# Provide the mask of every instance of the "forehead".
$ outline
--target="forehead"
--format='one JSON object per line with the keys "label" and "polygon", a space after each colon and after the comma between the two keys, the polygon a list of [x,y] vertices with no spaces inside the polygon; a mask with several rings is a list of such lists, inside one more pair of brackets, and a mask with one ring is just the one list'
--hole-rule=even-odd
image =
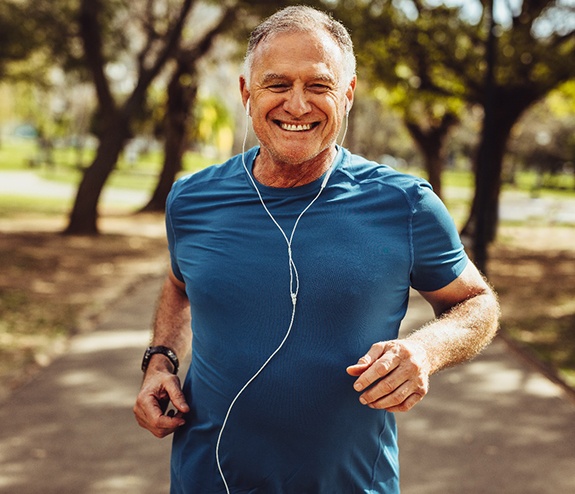
{"label": "forehead", "polygon": [[280,75],[291,78],[305,75],[315,77],[330,78],[337,82],[341,79],[343,72],[343,54],[340,48],[330,35],[324,32],[316,32],[298,31],[296,32],[282,32],[272,35],[260,42],[254,51],[251,72],[252,79],[259,80],[270,76],[268,74]]}

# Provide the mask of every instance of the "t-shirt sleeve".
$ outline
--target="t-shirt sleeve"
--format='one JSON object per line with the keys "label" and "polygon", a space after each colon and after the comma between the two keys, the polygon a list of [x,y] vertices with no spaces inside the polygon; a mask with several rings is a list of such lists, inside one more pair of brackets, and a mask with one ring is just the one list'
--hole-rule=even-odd
{"label": "t-shirt sleeve", "polygon": [[173,216],[174,202],[179,184],[176,182],[172,187],[166,202],[166,211],[165,218],[167,237],[171,266],[173,272],[177,279],[183,282],[184,279],[178,265],[176,252],[177,242],[176,235],[173,223]]}
{"label": "t-shirt sleeve", "polygon": [[417,185],[417,195],[414,204],[412,227],[413,262],[411,273],[411,286],[417,290],[430,291],[441,289],[453,281],[462,273],[468,262],[468,258],[466,254],[455,225],[445,206],[432,190],[430,185],[422,181]]}

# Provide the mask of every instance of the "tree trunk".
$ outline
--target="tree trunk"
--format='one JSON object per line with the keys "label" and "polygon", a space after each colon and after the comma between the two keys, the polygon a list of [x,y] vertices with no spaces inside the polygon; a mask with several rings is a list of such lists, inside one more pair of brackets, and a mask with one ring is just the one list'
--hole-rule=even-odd
{"label": "tree trunk", "polygon": [[[142,208],[140,212],[161,212],[165,210],[165,202],[178,173],[182,168],[182,159],[187,144],[186,139],[187,132],[190,127],[191,111],[194,105],[198,92],[197,69],[198,61],[210,50],[217,35],[224,31],[235,20],[238,5],[227,8],[220,20],[193,48],[186,49],[180,48],[175,55],[177,67],[167,87],[168,98],[165,121],[164,164],[156,187],[148,203]],[[182,81],[189,80],[187,84]]]}
{"label": "tree trunk", "polygon": [[442,193],[441,179],[445,157],[445,141],[450,129],[457,123],[457,119],[454,114],[446,113],[438,123],[426,129],[411,121],[406,121],[405,124],[410,134],[423,155],[424,159],[424,164],[429,182],[438,196],[441,197]]}
{"label": "tree trunk", "polygon": [[[148,88],[168,60],[176,51],[186,19],[194,0],[183,0],[177,15],[173,19],[164,38],[163,46],[156,52],[150,64],[144,64],[153,43],[144,43],[144,48],[138,56],[140,62],[137,81],[134,89],[119,110],[112,92],[105,71],[107,61],[104,55],[104,45],[99,17],[104,6],[100,0],[81,0],[78,20],[86,61],[92,75],[98,99],[98,111],[103,120],[102,130],[99,134],[99,144],[96,156],[93,162],[85,172],[78,190],[75,202],[69,218],[69,223],[64,233],[73,234],[98,235],[98,202],[103,188],[114,167],[127,139],[130,135],[130,122],[141,108],[145,101]],[[151,29],[149,34],[153,37],[155,29]]]}
{"label": "tree trunk", "polygon": [[94,161],[85,171],[77,192],[73,208],[70,214],[68,226],[62,233],[78,235],[97,235],[99,231],[97,223],[98,213],[98,204],[101,193],[108,178],[115,166],[119,156],[129,136],[129,132],[126,123],[121,118],[117,117],[106,126],[106,131],[101,135],[96,155]]}
{"label": "tree trunk", "polygon": [[196,78],[192,76],[192,82],[186,85],[182,83],[183,75],[189,73],[190,67],[185,64],[179,64],[168,86],[168,101],[166,107],[165,126],[164,157],[163,167],[155,189],[148,203],[142,208],[140,212],[163,212],[165,208],[165,202],[178,173],[182,168],[182,159],[187,143],[186,136],[192,109],[197,95],[198,86]]}
{"label": "tree trunk", "polygon": [[496,88],[494,92],[494,97],[492,107],[493,114],[491,118],[484,119],[482,135],[475,162],[475,193],[472,203],[469,217],[461,232],[462,237],[472,241],[474,260],[480,270],[487,273],[487,248],[496,238],[499,219],[499,202],[502,180],[502,170],[506,147],[512,128],[522,114],[536,99],[533,95],[528,95],[523,91],[512,92]]}

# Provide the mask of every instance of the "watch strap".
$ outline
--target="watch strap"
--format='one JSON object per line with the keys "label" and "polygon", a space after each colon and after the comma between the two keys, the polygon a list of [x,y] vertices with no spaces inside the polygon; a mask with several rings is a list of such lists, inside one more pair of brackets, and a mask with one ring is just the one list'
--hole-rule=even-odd
{"label": "watch strap", "polygon": [[146,372],[152,355],[157,354],[161,354],[165,356],[169,359],[173,366],[173,374],[177,374],[179,367],[179,362],[178,358],[176,354],[173,350],[168,347],[159,345],[161,346],[151,346],[146,349],[142,362],[141,368],[143,372]]}

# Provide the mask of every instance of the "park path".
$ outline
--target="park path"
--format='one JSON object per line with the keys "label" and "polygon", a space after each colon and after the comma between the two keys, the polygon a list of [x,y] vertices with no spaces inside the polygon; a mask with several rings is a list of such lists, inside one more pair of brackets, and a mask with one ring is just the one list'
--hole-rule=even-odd
{"label": "park path", "polygon": [[[535,197],[525,192],[513,191],[504,191],[501,196],[500,213],[500,219],[510,221],[531,221],[548,224],[556,224],[575,225],[575,197]],[[75,197],[76,187],[71,184],[60,183],[43,178],[32,171],[0,171],[0,194],[16,194],[33,197],[53,197],[66,198],[71,200]],[[102,205],[127,206],[142,207],[149,198],[149,193],[142,191],[130,190],[107,187],[103,190]],[[467,197],[471,192],[467,189],[460,189],[446,188],[446,196],[461,197]]]}
{"label": "park path", "polygon": [[[140,359],[149,337],[148,327],[161,282],[159,276],[150,276],[106,310],[94,330],[74,337],[67,352],[0,404],[0,494],[160,494],[168,492],[168,460],[170,439],[159,440],[136,425],[131,409],[141,380]],[[497,339],[477,360],[433,375],[429,395],[409,413],[398,414],[403,494],[559,494],[575,492],[575,404],[568,395],[518,356],[501,339]],[[413,295],[404,330],[417,327],[431,316],[427,304],[418,296]]]}
{"label": "park path", "polygon": [[[32,171],[0,171],[0,195],[18,195],[26,197],[41,197],[67,199],[71,201],[75,198],[77,187],[72,184],[64,183],[46,179]],[[105,205],[124,206],[143,206],[149,198],[149,192],[136,190],[105,187],[102,194],[102,202]]]}

